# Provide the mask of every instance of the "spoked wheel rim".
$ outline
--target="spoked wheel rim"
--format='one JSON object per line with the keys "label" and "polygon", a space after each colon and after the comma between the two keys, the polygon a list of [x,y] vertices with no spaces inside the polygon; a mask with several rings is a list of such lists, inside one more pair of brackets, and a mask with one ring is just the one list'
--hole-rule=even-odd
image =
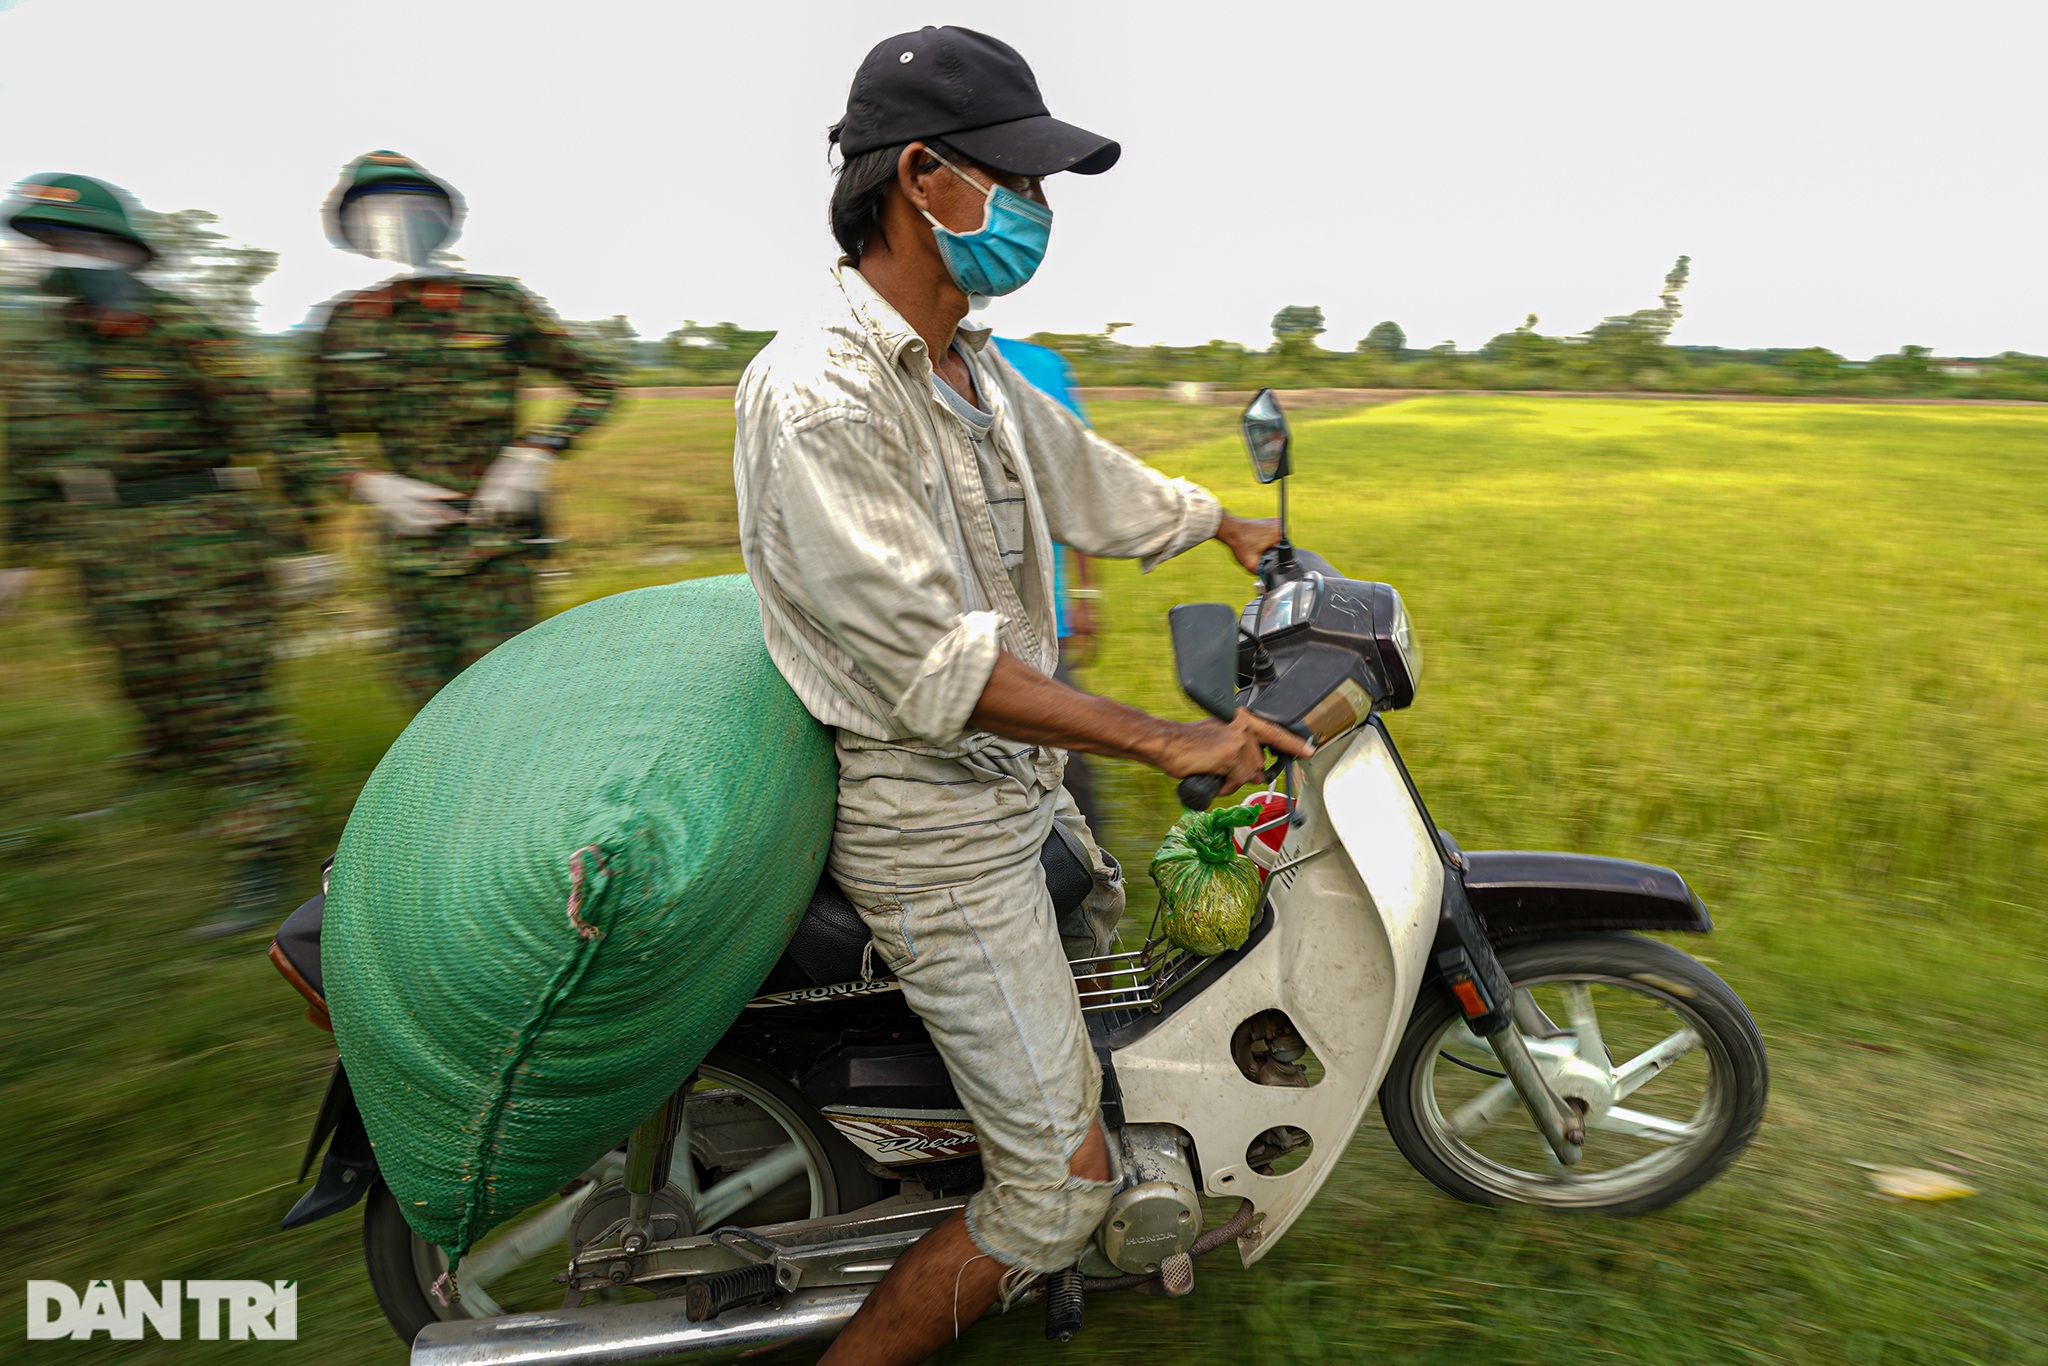
{"label": "spoked wheel rim", "polygon": [[[789,1104],[738,1073],[708,1062],[701,1065],[687,1105],[691,1161],[677,1153],[666,1195],[690,1208],[697,1232],[731,1223],[752,1224],[821,1217],[838,1210],[841,1193],[831,1160],[816,1135]],[[571,1232],[586,1201],[624,1172],[624,1152],[609,1153],[553,1200],[542,1202],[500,1225],[466,1254],[459,1273],[460,1298],[444,1306],[432,1289],[449,1267],[445,1251],[415,1235],[410,1237],[411,1271],[427,1304],[439,1320],[474,1319],[560,1308],[564,1289],[552,1279],[569,1264]],[[610,1290],[605,1297],[631,1293]]]}
{"label": "spoked wheel rim", "polygon": [[1586,1136],[1581,1163],[1567,1168],[1554,1157],[1484,1043],[1454,1016],[1430,1039],[1422,1062],[1411,1071],[1411,1101],[1423,1142],[1458,1176],[1504,1200],[1557,1207],[1607,1207],[1625,1204],[1669,1187],[1683,1171],[1714,1156],[1735,1120],[1733,1062],[1717,1034],[1683,996],[1637,978],[1582,971],[1549,973],[1516,983],[1524,1005],[1536,1004],[1540,1029],[1523,1031],[1533,1058],[1560,1095],[1584,1108]]}

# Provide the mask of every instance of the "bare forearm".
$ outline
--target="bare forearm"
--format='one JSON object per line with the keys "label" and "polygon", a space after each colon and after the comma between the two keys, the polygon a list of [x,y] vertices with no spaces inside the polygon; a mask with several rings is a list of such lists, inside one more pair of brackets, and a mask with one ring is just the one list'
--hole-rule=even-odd
{"label": "bare forearm", "polygon": [[1186,726],[1154,717],[1122,703],[1078,691],[1027,666],[1008,653],[1001,653],[969,721],[973,728],[1016,740],[1141,762],[1157,767],[1165,766],[1174,741]]}

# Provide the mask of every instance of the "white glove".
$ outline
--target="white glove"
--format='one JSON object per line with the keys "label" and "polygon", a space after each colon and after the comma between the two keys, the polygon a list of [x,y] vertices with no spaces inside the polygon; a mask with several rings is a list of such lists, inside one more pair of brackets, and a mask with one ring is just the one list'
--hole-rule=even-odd
{"label": "white glove", "polygon": [[460,513],[440,505],[445,501],[460,498],[456,492],[432,483],[382,471],[365,471],[355,477],[351,490],[356,500],[375,506],[382,512],[389,530],[400,536],[425,535],[462,520]]}
{"label": "white glove", "polygon": [[307,553],[273,558],[270,562],[278,597],[283,603],[292,604],[321,599],[334,593],[340,584],[342,573],[342,564],[339,556],[325,553]]}
{"label": "white glove", "polygon": [[484,523],[526,521],[536,516],[549,483],[555,458],[551,452],[530,446],[514,445],[503,449],[488,469],[471,503],[471,521]]}
{"label": "white glove", "polygon": [[19,607],[35,575],[34,567],[0,568],[0,619],[10,615]]}

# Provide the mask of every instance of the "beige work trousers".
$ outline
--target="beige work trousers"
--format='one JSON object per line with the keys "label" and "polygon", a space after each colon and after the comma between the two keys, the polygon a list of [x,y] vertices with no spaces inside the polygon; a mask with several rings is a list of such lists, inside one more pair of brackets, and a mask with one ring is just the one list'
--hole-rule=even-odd
{"label": "beige work trousers", "polygon": [[[1012,1268],[1049,1273],[1072,1265],[1106,1210],[1112,1186],[1071,1176],[1068,1166],[1097,1120],[1102,1077],[1083,1020],[1069,959],[1107,951],[1125,899],[1121,875],[1097,847],[1052,764],[987,766],[841,738],[840,800],[830,870],[869,925],[879,958],[897,975],[909,1004],[924,1021],[977,1131],[985,1181],[966,1209],[969,1232],[979,1249]],[[1038,856],[1055,820],[1080,836],[1093,864],[1096,888],[1069,923],[1057,924]]]}

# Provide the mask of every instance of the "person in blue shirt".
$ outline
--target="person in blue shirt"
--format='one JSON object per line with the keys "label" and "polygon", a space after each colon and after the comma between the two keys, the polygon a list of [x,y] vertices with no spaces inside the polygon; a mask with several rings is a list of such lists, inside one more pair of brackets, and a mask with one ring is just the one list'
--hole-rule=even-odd
{"label": "person in blue shirt", "polygon": [[[1092,655],[1097,627],[1094,605],[1101,595],[1093,584],[1088,558],[1071,548],[1054,545],[1054,602],[1060,647],[1055,677],[1074,687],[1073,668],[1085,665]],[[996,336],[991,339],[1005,360],[1028,382],[1069,409],[1086,424],[1088,420],[1070,363],[1054,350],[1025,340]],[[1103,829],[1095,803],[1092,771],[1083,755],[1070,751],[1063,783],[1100,843]],[[1067,568],[1071,558],[1075,586],[1069,587]]]}

